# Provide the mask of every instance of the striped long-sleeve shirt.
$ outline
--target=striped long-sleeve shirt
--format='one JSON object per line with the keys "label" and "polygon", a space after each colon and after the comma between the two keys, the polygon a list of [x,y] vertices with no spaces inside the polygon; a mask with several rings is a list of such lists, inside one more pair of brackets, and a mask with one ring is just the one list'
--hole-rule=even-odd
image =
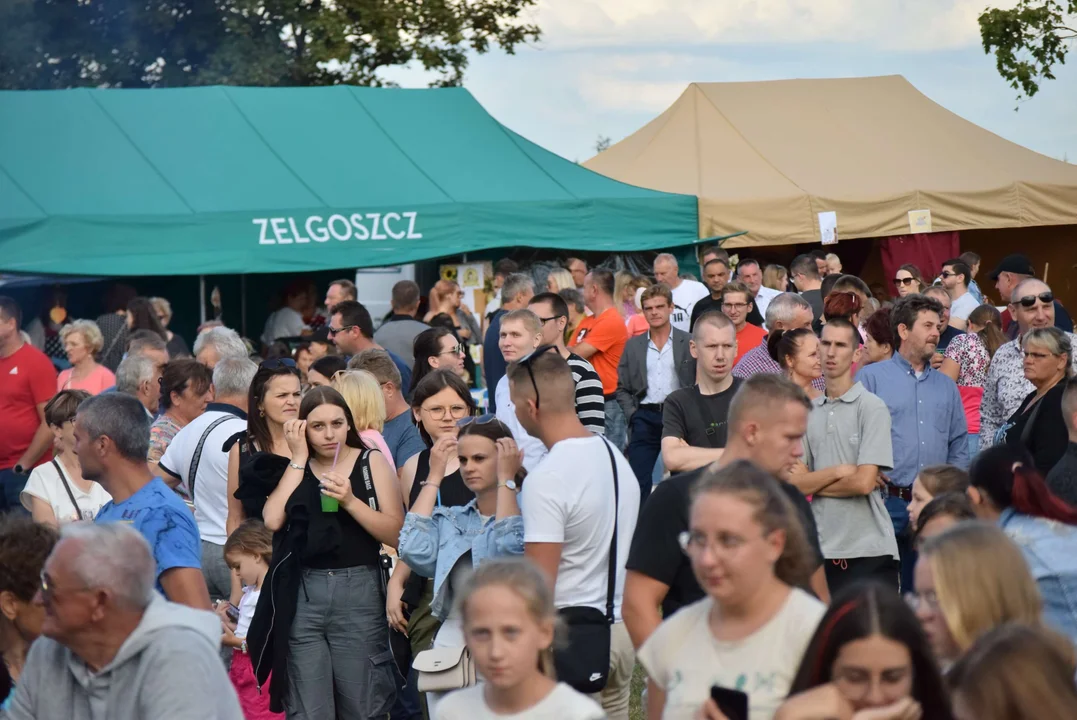
{"label": "striped long-sleeve shirt", "polygon": [[582,424],[589,430],[596,434],[604,435],[605,429],[605,405],[602,382],[594,368],[588,361],[580,356],[570,352],[568,360],[575,384],[575,404],[578,416]]}

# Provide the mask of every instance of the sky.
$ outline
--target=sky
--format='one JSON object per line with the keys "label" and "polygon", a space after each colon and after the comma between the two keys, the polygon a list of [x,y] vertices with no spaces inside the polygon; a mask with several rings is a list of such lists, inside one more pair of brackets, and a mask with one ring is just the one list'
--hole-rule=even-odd
{"label": "sky", "polygon": [[[472,58],[464,84],[494,117],[525,137],[569,159],[583,161],[593,156],[599,135],[616,142],[637,130],[672,104],[691,82],[726,82],[900,74],[935,102],[996,134],[1054,158],[1077,162],[1077,54],[1031,99],[1018,101],[1015,91],[997,75],[993,57],[983,53],[976,19],[989,0],[541,0],[529,17],[543,29],[543,40],[512,55],[496,52]],[[383,75],[406,87],[425,87],[427,80],[423,73],[410,68],[390,70]]]}

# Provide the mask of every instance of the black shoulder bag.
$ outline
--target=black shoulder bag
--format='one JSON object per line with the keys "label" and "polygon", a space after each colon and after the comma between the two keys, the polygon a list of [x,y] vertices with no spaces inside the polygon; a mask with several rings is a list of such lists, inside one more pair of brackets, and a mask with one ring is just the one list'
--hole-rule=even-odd
{"label": "black shoulder bag", "polygon": [[232,415],[225,415],[211,423],[203,433],[199,440],[193,453],[190,466],[188,472],[188,491],[192,504],[195,496],[195,483],[198,466],[199,467],[204,445],[212,431],[225,422],[232,418]]}
{"label": "black shoulder bag", "polygon": [[554,662],[557,678],[582,693],[591,694],[601,691],[607,685],[611,652],[611,627],[614,623],[614,605],[617,559],[619,488],[617,465],[609,442],[604,440],[612,467],[615,494],[614,515],[614,524],[609,553],[606,613],[589,606],[573,606],[560,609],[559,614],[567,629],[567,642],[563,648],[555,650]]}
{"label": "black shoulder bag", "polygon": [[[75,498],[72,490],[60,465],[54,457],[51,461],[57,472],[71,502],[75,510],[76,520],[80,521],[84,519],[80,508]],[[61,518],[56,518],[57,522],[61,522]]]}

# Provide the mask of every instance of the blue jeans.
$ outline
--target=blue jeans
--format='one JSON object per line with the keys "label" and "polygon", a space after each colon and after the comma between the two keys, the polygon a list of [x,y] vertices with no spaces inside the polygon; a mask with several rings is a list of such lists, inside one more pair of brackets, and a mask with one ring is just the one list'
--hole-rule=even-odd
{"label": "blue jeans", "polygon": [[978,453],[980,446],[979,433],[969,433],[967,436],[968,450],[970,463]]}
{"label": "blue jeans", "polygon": [[652,474],[660,451],[662,432],[662,415],[653,409],[638,408],[629,421],[630,429],[630,439],[627,450],[627,458],[639,484],[641,506],[652,490]]}
{"label": "blue jeans", "polygon": [[21,502],[20,495],[25,486],[29,475],[19,475],[9,468],[0,470],[0,513],[9,512],[20,514],[28,514]]}
{"label": "blue jeans", "polygon": [[619,450],[624,452],[627,442],[627,425],[623,410],[618,402],[611,395],[610,399],[606,399],[604,404],[605,412],[605,437]]}
{"label": "blue jeans", "polygon": [[900,498],[888,496],[883,500],[894,527],[900,558],[900,589],[902,593],[912,592],[914,587],[913,580],[913,572],[917,555],[912,543],[910,520],[908,510],[908,502]]}

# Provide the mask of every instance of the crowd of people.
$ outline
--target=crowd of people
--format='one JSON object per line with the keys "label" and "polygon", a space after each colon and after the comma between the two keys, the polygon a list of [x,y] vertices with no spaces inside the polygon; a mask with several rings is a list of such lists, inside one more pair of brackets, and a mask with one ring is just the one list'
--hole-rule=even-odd
{"label": "crowd of people", "polygon": [[407,279],[391,289],[391,312],[377,324],[349,279],[330,282],[324,299],[310,283],[293,284],[256,343],[217,322],[201,329],[191,346],[169,329],[169,302],[115,290],[97,320],[50,316],[25,324],[17,302],[0,296],[0,719],[198,718],[291,720],[540,718],[628,720],[637,665],[647,677],[641,701],[650,720],[820,720],[1023,720],[1077,717],[1077,361],[1070,318],[1024,256],[1008,256],[989,275],[1001,297],[996,307],[975,282],[981,258],[970,251],[941,265],[933,279],[911,264],[896,270],[891,298],[879,297],[832,253],[802,253],[787,268],[732,256],[715,246],[699,252],[700,283],[670,254],[658,254],[649,277],[568,261],[540,277],[505,259],[494,265],[495,293],[481,313],[466,307],[458,284],[440,279],[427,293]]}

